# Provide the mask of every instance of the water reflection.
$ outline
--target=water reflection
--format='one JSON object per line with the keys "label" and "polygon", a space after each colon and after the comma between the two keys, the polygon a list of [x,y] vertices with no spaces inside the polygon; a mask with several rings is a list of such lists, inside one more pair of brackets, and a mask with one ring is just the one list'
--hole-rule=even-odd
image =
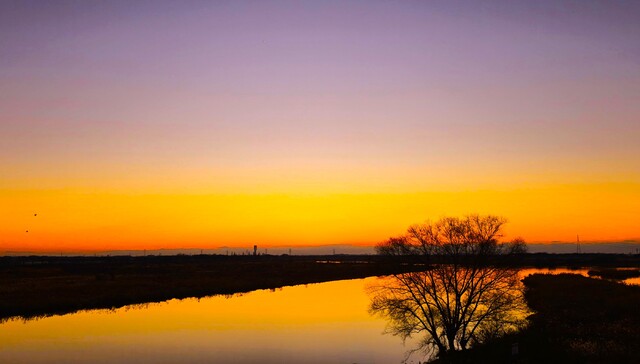
{"label": "water reflection", "polygon": [[[609,279],[596,276],[588,274],[590,270],[595,268],[569,268],[559,267],[557,268],[525,268],[520,270],[519,273],[520,277],[523,278],[529,275],[534,274],[575,274],[580,275],[586,277],[597,279]],[[618,279],[613,280],[613,281],[630,285],[640,285],[640,277],[630,277],[632,278]],[[629,268],[620,267],[612,269],[622,270],[633,269],[638,269],[636,268]]]}
{"label": "water reflection", "polygon": [[369,278],[283,288],[274,292],[267,290],[256,291],[228,298],[221,296],[199,299],[173,300],[139,309],[122,308],[114,311],[94,310],[24,322],[10,321],[0,325],[0,363],[137,363],[142,362],[165,363],[258,363],[399,363],[406,349],[396,337],[381,335],[385,325],[384,320],[368,315],[369,299],[363,287],[377,278]]}
{"label": "water reflection", "polygon": [[528,311],[524,298],[518,270],[489,267],[464,267],[453,265],[442,265],[426,271],[401,274],[382,279],[368,288],[371,299],[370,311],[388,319],[387,332],[405,339],[416,336],[421,338],[415,351],[422,351],[429,357],[437,356],[445,357],[452,353],[520,329],[525,326]]}

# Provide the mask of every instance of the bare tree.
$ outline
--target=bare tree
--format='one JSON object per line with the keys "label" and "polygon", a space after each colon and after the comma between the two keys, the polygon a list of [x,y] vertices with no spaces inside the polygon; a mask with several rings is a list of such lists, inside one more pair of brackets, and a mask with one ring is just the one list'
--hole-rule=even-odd
{"label": "bare tree", "polygon": [[507,243],[508,248],[507,250],[509,254],[513,255],[524,254],[528,252],[528,249],[525,240],[521,237],[516,237]]}
{"label": "bare tree", "polygon": [[381,244],[375,246],[376,253],[380,255],[391,256],[395,256],[410,255],[415,253],[415,249],[409,244],[407,237],[403,236],[389,238],[388,240]]}
{"label": "bare tree", "polygon": [[[465,350],[473,345],[517,329],[525,323],[526,305],[523,298],[517,270],[498,267],[492,264],[497,256],[506,256],[513,253],[513,244],[503,244],[498,242],[505,219],[493,216],[470,215],[464,218],[447,217],[436,222],[411,226],[404,239],[394,238],[379,245],[377,252],[382,253],[399,251],[444,258],[446,263],[433,265],[427,271],[401,274],[389,277],[380,284],[369,288],[372,301],[370,310],[389,318],[388,331],[405,339],[416,334],[427,333],[417,349],[434,349],[438,356],[444,357],[453,352]],[[524,242],[519,240],[516,245],[521,249]]]}

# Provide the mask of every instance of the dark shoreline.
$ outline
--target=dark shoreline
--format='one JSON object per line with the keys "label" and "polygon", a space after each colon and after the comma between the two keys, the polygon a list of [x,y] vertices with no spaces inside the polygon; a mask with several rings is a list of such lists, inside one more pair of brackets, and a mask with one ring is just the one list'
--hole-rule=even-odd
{"label": "dark shoreline", "polygon": [[627,285],[615,281],[584,277],[580,275],[564,273],[559,275],[543,274],[534,274],[524,279],[526,302],[534,313],[528,318],[529,326],[521,332],[511,334],[477,346],[446,359],[435,360],[434,363],[487,363],[506,364],[563,363],[604,364],[608,363],[633,364],[640,362],[640,352],[636,341],[640,334],[640,311],[636,308],[640,298],[640,286]]}
{"label": "dark shoreline", "polygon": [[[14,317],[26,319],[73,312],[86,309],[109,309],[129,305],[163,301],[175,298],[202,297],[220,294],[231,294],[293,285],[378,276],[428,269],[421,257],[412,256],[390,257],[371,255],[275,256],[178,255],[133,257],[129,256],[97,257],[62,257],[46,256],[0,257],[0,320]],[[548,268],[565,267],[572,268],[595,267],[640,267],[640,255],[594,254],[526,254],[511,259],[501,260],[500,265],[521,268]],[[437,257],[431,257],[428,263],[447,263]]]}
{"label": "dark shoreline", "polygon": [[241,293],[259,289],[269,289],[295,285],[392,274],[424,269],[424,265],[415,265],[399,261],[389,262],[374,256],[240,256],[201,255],[197,256],[95,257],[0,257],[0,320],[11,318],[27,319],[73,312],[86,309],[110,309],[135,304],[158,302],[176,298],[203,297],[214,295]]}

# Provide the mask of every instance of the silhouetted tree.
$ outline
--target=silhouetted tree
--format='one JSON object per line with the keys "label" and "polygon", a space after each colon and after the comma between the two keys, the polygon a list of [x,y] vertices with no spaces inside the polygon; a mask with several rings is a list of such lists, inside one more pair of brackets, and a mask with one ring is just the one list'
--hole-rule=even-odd
{"label": "silhouetted tree", "polygon": [[523,254],[527,253],[528,249],[525,240],[521,237],[516,237],[507,243],[507,252],[512,255]]}
{"label": "silhouetted tree", "polygon": [[375,246],[376,253],[380,255],[391,256],[395,256],[410,255],[415,253],[415,249],[409,244],[407,237],[403,236],[393,237],[381,244]]}
{"label": "silhouetted tree", "polygon": [[379,254],[419,254],[425,256],[440,256],[447,264],[434,264],[426,271],[394,275],[382,281],[384,283],[369,288],[372,301],[370,308],[373,313],[381,314],[389,319],[388,331],[405,339],[419,333],[427,334],[416,349],[436,349],[435,353],[444,358],[450,353],[466,349],[473,345],[517,329],[524,324],[524,313],[526,309],[517,270],[497,267],[491,264],[498,257],[521,252],[525,241],[519,240],[505,244],[498,242],[505,219],[494,216],[471,215],[463,218],[447,217],[434,222],[411,226],[404,237],[390,239],[376,247]]}

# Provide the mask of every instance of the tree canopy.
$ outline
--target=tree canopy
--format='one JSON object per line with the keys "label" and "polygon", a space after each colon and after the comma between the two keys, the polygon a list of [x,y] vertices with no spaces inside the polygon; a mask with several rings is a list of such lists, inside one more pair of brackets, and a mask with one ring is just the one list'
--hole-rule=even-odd
{"label": "tree canopy", "polygon": [[473,214],[463,217],[444,217],[439,220],[410,226],[405,235],[393,237],[375,247],[377,253],[381,255],[440,255],[453,257],[462,256],[472,256],[485,257],[494,255],[517,254],[526,252],[526,245],[521,237],[506,243],[499,242],[506,219],[498,216]]}

